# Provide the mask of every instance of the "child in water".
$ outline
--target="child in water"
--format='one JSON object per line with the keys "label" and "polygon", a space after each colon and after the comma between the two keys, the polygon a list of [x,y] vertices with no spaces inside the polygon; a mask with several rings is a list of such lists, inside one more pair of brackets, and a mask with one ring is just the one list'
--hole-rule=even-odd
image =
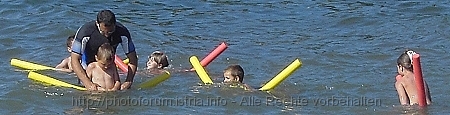
{"label": "child in water", "polygon": [[251,90],[253,89],[246,84],[243,84],[244,76],[244,72],[243,68],[239,65],[235,64],[232,65],[229,65],[224,71],[223,75],[224,77],[224,81],[222,82],[227,83],[242,83],[244,86],[246,90]]}
{"label": "child in water", "polygon": [[153,74],[159,74],[166,70],[163,69],[169,66],[168,58],[163,52],[159,51],[154,51],[149,57],[147,62],[146,65],[147,66],[146,68],[148,71],[149,72]]}
{"label": "child in water", "polygon": [[[55,68],[58,70],[65,72],[72,72],[73,70],[71,66],[71,62],[70,64],[71,59],[70,56],[66,58],[61,61],[60,64],[58,64]],[[68,52],[71,53],[71,51],[72,43],[74,39],[74,35],[71,35],[67,38],[66,43]]]}
{"label": "child in water", "polygon": [[95,62],[90,63],[87,67],[86,72],[87,75],[96,86],[97,84],[97,89],[103,91],[112,91],[119,90],[121,85],[120,86],[120,81],[118,73],[117,68],[114,62],[114,56],[115,54],[112,47],[109,43],[105,43],[100,46],[96,55],[95,54],[96,62]]}
{"label": "child in water", "polygon": [[[400,56],[397,60],[397,68],[398,74],[396,77],[395,87],[398,93],[399,99],[401,105],[413,105],[418,104],[419,99],[418,98],[418,91],[416,85],[413,71],[412,58],[412,57],[415,53],[415,52],[411,50],[407,50],[402,54]],[[428,86],[424,79],[424,85],[427,105],[431,104],[430,92],[429,91]]]}

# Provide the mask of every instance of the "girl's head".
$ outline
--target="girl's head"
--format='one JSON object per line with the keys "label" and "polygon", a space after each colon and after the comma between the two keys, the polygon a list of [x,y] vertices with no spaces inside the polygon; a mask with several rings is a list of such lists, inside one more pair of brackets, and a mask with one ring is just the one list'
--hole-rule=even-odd
{"label": "girl's head", "polygon": [[412,56],[415,54],[417,54],[412,50],[406,50],[405,52],[401,54],[397,60],[397,64],[399,75],[402,72],[407,71],[405,70],[412,72],[413,72],[412,60]]}
{"label": "girl's head", "polygon": [[149,59],[147,63],[147,69],[154,69],[158,68],[159,69],[164,69],[162,68],[167,67],[169,66],[168,59],[168,58],[163,52],[159,51],[156,51],[152,53],[149,57]]}

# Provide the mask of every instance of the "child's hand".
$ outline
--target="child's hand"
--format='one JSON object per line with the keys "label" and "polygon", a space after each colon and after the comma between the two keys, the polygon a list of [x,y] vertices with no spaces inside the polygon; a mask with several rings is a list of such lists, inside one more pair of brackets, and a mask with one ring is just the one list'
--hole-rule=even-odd
{"label": "child's hand", "polygon": [[106,89],[101,87],[97,87],[98,91],[109,91]]}
{"label": "child's hand", "polygon": [[106,89],[102,87],[98,84],[97,83],[93,83],[97,90],[104,91],[106,91]]}
{"label": "child's hand", "polygon": [[132,82],[125,82],[122,84],[121,85],[120,91],[121,90],[129,89],[131,86]]}
{"label": "child's hand", "polygon": [[94,91],[98,90],[97,87],[99,85],[91,82],[93,84],[86,86],[85,87],[90,91]]}
{"label": "child's hand", "polygon": [[403,75],[397,75],[396,77],[396,81],[397,81],[401,80],[402,76]]}
{"label": "child's hand", "polygon": [[98,87],[102,87],[98,84],[96,83],[94,83],[93,82],[94,86]]}

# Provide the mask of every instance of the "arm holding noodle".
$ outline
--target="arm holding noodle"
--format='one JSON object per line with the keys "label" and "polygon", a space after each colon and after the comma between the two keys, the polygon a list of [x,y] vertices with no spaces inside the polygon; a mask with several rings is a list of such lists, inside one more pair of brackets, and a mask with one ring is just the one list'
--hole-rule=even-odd
{"label": "arm holding noodle", "polygon": [[134,77],[135,76],[138,64],[137,63],[138,61],[137,56],[135,51],[131,52],[127,54],[127,58],[129,59],[128,68],[128,72],[127,77],[124,83],[121,84],[121,88],[120,88],[121,90],[128,89],[131,87]]}

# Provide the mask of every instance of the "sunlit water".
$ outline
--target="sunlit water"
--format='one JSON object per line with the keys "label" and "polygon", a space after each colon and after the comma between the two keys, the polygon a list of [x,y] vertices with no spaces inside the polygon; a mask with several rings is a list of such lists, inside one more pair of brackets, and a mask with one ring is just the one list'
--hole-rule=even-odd
{"label": "sunlit water", "polygon": [[[448,114],[448,93],[449,70],[449,19],[450,7],[448,2],[434,1],[419,2],[409,1],[381,1],[377,2],[361,1],[277,1],[257,0],[253,1],[213,0],[187,1],[154,1],[150,2],[136,1],[91,2],[69,1],[37,1],[19,0],[17,1],[1,1],[0,18],[0,50],[2,54],[0,90],[0,107],[3,114],[17,113],[22,114],[122,114],[139,113],[197,114],[201,113],[212,114],[341,114]],[[98,11],[103,9],[110,9],[115,13],[118,20],[130,30],[139,58],[139,69],[134,86],[153,77],[143,73],[147,56],[155,50],[163,50],[169,55],[172,74],[169,79],[155,87],[147,89],[139,89],[134,87],[130,90],[106,93],[97,93],[80,91],[73,89],[50,86],[27,79],[27,72],[9,65],[10,58],[18,58],[46,65],[54,66],[69,54],[65,47],[65,39],[87,21],[94,20]],[[230,64],[241,64],[245,71],[245,83],[255,88],[261,86],[298,57],[304,64],[271,92],[255,91],[246,91],[236,86],[230,86],[226,84],[202,85],[195,72],[177,72],[190,67],[189,57],[195,55],[202,58],[223,41],[229,44],[229,48],[208,66],[207,70],[214,82],[221,82],[223,69]],[[400,106],[394,85],[396,70],[396,59],[406,49],[413,49],[420,53],[424,77],[430,88],[433,104],[426,109]],[[75,75],[52,71],[39,71],[44,74],[73,83],[77,82]],[[119,55],[125,57],[119,46]]]}

